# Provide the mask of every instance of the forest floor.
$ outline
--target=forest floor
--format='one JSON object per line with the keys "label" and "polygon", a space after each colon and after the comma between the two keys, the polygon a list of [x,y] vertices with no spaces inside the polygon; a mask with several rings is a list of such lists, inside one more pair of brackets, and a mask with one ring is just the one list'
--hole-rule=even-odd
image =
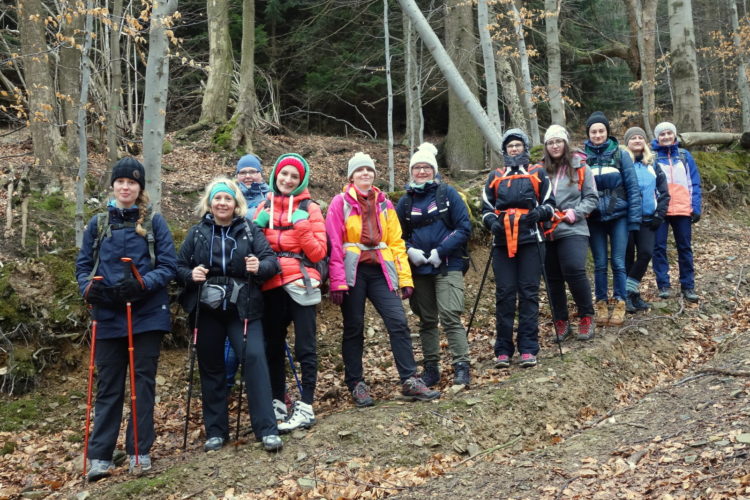
{"label": "forest floor", "polygon": [[[695,228],[694,247],[700,304],[690,304],[677,297],[659,301],[651,273],[643,282],[644,295],[655,307],[647,314],[629,315],[624,326],[600,328],[592,342],[565,341],[562,358],[552,340],[549,310],[543,289],[540,321],[541,359],[537,368],[500,370],[493,368],[494,308],[492,272],[485,286],[470,337],[473,377],[470,388],[453,387],[447,345],[443,345],[441,399],[427,404],[401,401],[385,329],[372,308],[366,311],[366,376],[378,403],[373,408],[355,409],[343,383],[340,349],[341,316],[327,300],[319,308],[319,382],[315,407],[318,422],[314,427],[284,437],[284,450],[269,455],[251,437],[247,415],[242,415],[240,440],[217,452],[204,453],[199,397],[194,397],[186,452],[182,450],[188,358],[184,340],[177,333],[165,343],[160,362],[155,417],[158,437],[152,451],[154,469],[136,478],[121,464],[110,478],[89,485],[81,479],[88,346],[79,339],[80,367],[72,372],[48,371],[36,391],[20,396],[2,397],[0,429],[0,498],[163,498],[167,499],[260,498],[569,498],[750,498],[750,286],[748,282],[750,231],[747,215],[712,207]],[[215,173],[232,171],[229,158],[223,163],[199,145],[179,147],[167,157],[165,175],[165,214],[182,229],[195,218],[188,213],[197,191]],[[313,197],[329,198],[340,187],[346,160],[358,147],[357,141],[326,138],[293,140],[281,136],[268,139],[264,159],[289,148],[317,159],[310,164],[321,169],[320,186],[312,185]],[[466,320],[476,297],[488,249],[479,240],[471,247],[475,266],[466,276]],[[232,396],[230,415],[234,427],[238,400]],[[407,155],[401,150],[396,157],[402,165]],[[415,318],[409,313],[413,333],[417,331]],[[290,376],[290,395],[298,395]]]}

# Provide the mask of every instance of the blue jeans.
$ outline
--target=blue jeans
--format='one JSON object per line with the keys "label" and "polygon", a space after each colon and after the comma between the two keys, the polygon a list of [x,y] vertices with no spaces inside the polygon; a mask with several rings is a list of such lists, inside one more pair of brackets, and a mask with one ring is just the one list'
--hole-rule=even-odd
{"label": "blue jeans", "polygon": [[667,216],[665,221],[657,230],[652,262],[652,266],[655,274],[658,288],[670,288],[669,267],[666,251],[669,225],[673,232],[678,256],[679,278],[682,290],[694,290],[694,271],[692,247],[692,225],[690,216]]}
{"label": "blue jeans", "polygon": [[625,257],[628,239],[627,220],[625,216],[617,219],[608,221],[593,221],[589,220],[588,225],[590,233],[590,245],[594,262],[594,271],[595,297],[597,301],[608,299],[608,277],[607,273],[608,253],[608,238],[611,255],[611,265],[613,277],[613,295],[615,299],[625,300],[626,294],[626,284]]}

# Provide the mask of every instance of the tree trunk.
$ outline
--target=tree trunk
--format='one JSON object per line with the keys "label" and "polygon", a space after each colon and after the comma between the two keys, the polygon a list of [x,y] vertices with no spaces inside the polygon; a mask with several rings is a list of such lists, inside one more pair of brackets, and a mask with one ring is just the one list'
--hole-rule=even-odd
{"label": "tree trunk", "polygon": [[145,79],[143,122],[143,155],[146,172],[146,187],[152,201],[154,212],[160,212],[161,196],[161,162],[164,138],[169,76],[168,40],[166,31],[167,27],[172,22],[167,19],[177,9],[178,0],[166,0],[168,1],[155,3],[151,14],[149,34],[149,47]]}
{"label": "tree trunk", "polygon": [[232,119],[235,123],[233,128],[231,146],[234,151],[244,143],[245,151],[253,151],[253,133],[255,126],[255,117],[257,106],[257,99],[254,78],[255,23],[255,0],[243,0],[243,13],[239,96],[239,100]]}
{"label": "tree trunk", "polygon": [[[40,0],[25,0],[18,3],[18,13],[21,49],[24,54],[35,55],[24,59],[24,78],[27,84],[26,90],[29,114],[29,124],[36,167],[31,178],[45,188],[64,188],[72,178],[72,172],[67,171],[72,162],[62,145],[62,137],[56,124],[60,122],[54,112],[56,100],[54,84],[50,73],[49,58],[45,37],[45,27],[43,21],[47,15]],[[50,176],[50,172],[56,172],[58,177]]]}
{"label": "tree trunk", "polygon": [[463,80],[456,67],[443,46],[440,43],[437,37],[414,0],[398,0],[405,13],[410,17],[422,40],[440,68],[448,83],[455,93],[462,101],[476,124],[491,147],[498,152],[502,152],[502,142],[500,133],[491,123],[478,100]]}
{"label": "tree trunk", "polygon": [[493,45],[490,31],[489,10],[486,0],[478,0],[477,9],[477,18],[485,72],[486,92],[486,101],[487,113],[494,126],[499,130],[503,130],[502,121],[499,113],[498,98],[498,90]]}
{"label": "tree trunk", "polygon": [[120,36],[122,24],[123,4],[122,0],[114,0],[110,17],[112,24],[110,27],[110,85],[108,95],[107,128],[106,130],[107,144],[107,157],[112,164],[118,160],[118,122],[122,109],[122,64],[121,57]]}
{"label": "tree trunk", "polygon": [[674,101],[673,120],[678,130],[691,130],[698,131],[702,130],[701,117],[700,87],[697,66],[697,58],[692,13],[692,0],[668,0],[672,78],[674,85]]}
{"label": "tree trunk", "polygon": [[722,144],[724,145],[733,143],[739,141],[744,148],[747,149],[746,140],[744,137],[747,132],[743,134],[739,133],[702,132],[684,132],[679,134],[680,145],[688,148],[696,146],[713,145]]}
{"label": "tree trunk", "polygon": [[519,60],[523,83],[522,102],[529,121],[529,126],[528,130],[531,141],[533,145],[540,144],[540,135],[536,110],[533,100],[531,78],[530,74],[528,53],[525,41],[523,27],[523,22],[519,12],[514,2],[512,0],[511,5],[514,18],[514,27],[517,39],[517,45],[519,53]]}
{"label": "tree trunk", "polygon": [[58,84],[60,91],[65,97],[60,99],[62,108],[61,121],[64,125],[64,139],[71,156],[76,156],[78,147],[77,120],[81,80],[81,51],[79,47],[82,40],[83,25],[86,15],[79,11],[74,2],[66,1],[60,4],[60,32],[67,40],[60,48],[60,69],[58,73]]}
{"label": "tree trunk", "polygon": [[516,81],[517,79],[507,55],[506,55],[496,47],[496,57],[497,71],[501,85],[502,93],[506,111],[509,113],[509,128],[517,128],[526,129],[526,121],[524,115],[520,97],[517,90]]}
{"label": "tree trunk", "polygon": [[548,96],[552,123],[560,125],[564,127],[566,123],[564,102],[562,95],[562,77],[560,44],[558,20],[560,11],[560,0],[545,0],[545,20],[548,66]]}
{"label": "tree trunk", "polygon": [[733,34],[733,41],[737,55],[738,75],[737,80],[741,106],[741,123],[743,131],[750,131],[750,85],[748,82],[748,59],[746,51],[742,49],[742,44],[740,36],[740,28],[736,3],[735,0],[729,0],[729,4]]}
{"label": "tree trunk", "polygon": [[[449,125],[445,143],[446,167],[455,170],[481,171],[484,167],[484,145],[482,136],[465,104],[464,99],[449,85]],[[461,0],[448,0],[446,3],[445,28],[446,48],[469,92],[476,98],[478,91],[477,71],[475,57],[474,26],[472,4]]]}
{"label": "tree trunk", "polygon": [[411,155],[415,151],[417,146],[423,142],[423,127],[421,109],[421,74],[417,50],[418,36],[413,24],[407,15],[403,13],[402,18],[403,22],[404,42],[405,88],[406,132],[405,143],[409,148]]}
{"label": "tree trunk", "polygon": [[385,63],[387,90],[387,100],[388,104],[387,113],[388,145],[388,167],[389,191],[393,192],[395,183],[394,160],[394,153],[393,148],[394,144],[393,131],[393,91],[391,75],[390,39],[388,17],[389,13],[388,8],[388,0],[383,0],[383,16],[384,38]]}
{"label": "tree trunk", "polygon": [[207,0],[207,10],[209,49],[209,56],[208,77],[205,91],[203,96],[200,121],[211,123],[225,123],[227,116],[227,111],[233,66],[231,39],[229,33],[229,10],[228,0]]}
{"label": "tree trunk", "polygon": [[81,67],[79,73],[81,77],[81,88],[77,119],[79,167],[76,182],[76,200],[75,231],[76,247],[80,249],[83,241],[84,225],[84,214],[85,188],[88,165],[87,136],[86,127],[86,106],[88,99],[91,70],[89,55],[92,43],[94,0],[87,0],[85,20],[85,36],[82,53],[79,59]]}

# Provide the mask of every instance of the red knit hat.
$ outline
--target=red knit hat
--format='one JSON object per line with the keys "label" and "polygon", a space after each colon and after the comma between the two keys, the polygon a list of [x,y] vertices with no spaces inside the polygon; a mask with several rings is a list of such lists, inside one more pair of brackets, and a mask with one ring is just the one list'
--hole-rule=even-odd
{"label": "red knit hat", "polygon": [[296,155],[283,155],[277,162],[274,167],[273,175],[275,179],[282,168],[290,165],[295,167],[298,171],[300,179],[301,180],[305,178],[306,169],[301,159]]}

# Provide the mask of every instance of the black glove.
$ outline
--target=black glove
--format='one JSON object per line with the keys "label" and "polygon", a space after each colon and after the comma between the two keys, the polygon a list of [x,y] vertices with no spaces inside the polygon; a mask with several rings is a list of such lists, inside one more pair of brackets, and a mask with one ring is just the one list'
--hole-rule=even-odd
{"label": "black glove", "polygon": [[649,226],[650,228],[651,229],[655,231],[663,224],[664,220],[663,218],[658,216],[654,216]]}
{"label": "black glove", "polygon": [[84,298],[86,302],[92,305],[105,306],[113,306],[119,304],[119,299],[116,292],[116,287],[111,287],[104,285],[100,280],[93,280],[87,288],[85,292]]}
{"label": "black glove", "polygon": [[138,280],[131,276],[131,277],[123,279],[116,288],[117,296],[123,303],[130,302],[134,302],[144,297],[145,290]]}
{"label": "black glove", "polygon": [[490,230],[491,234],[498,235],[502,234],[503,230],[503,226],[501,222],[499,217],[495,219],[495,220],[492,224]]}
{"label": "black glove", "polygon": [[534,224],[541,221],[547,221],[551,219],[553,214],[553,211],[551,207],[547,205],[538,205],[527,213],[524,218],[526,222],[530,224]]}
{"label": "black glove", "polygon": [[701,215],[700,213],[692,213],[691,216],[691,223],[694,224],[700,221]]}

